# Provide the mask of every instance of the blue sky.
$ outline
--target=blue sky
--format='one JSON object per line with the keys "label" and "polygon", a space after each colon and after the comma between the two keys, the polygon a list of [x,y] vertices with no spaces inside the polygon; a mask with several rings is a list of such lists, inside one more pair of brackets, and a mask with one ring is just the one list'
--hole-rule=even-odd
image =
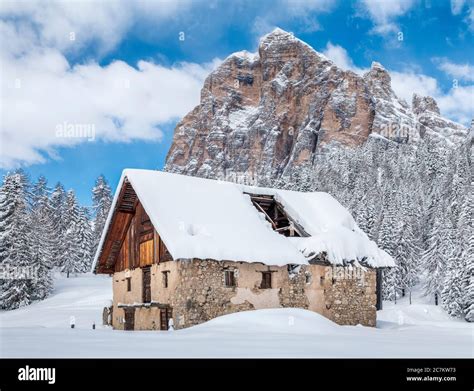
{"label": "blue sky", "polygon": [[[398,95],[409,101],[413,92],[435,96],[445,117],[467,124],[473,116],[474,51],[473,46],[474,22],[474,5],[472,0],[440,0],[346,1],[328,0],[224,1],[184,0],[179,2],[166,1],[132,2],[119,1],[97,2],[38,2],[2,3],[0,10],[2,100],[0,168],[2,174],[21,165],[34,179],[42,173],[52,186],[59,180],[68,188],[74,189],[83,204],[90,204],[90,191],[96,177],[103,173],[114,187],[124,167],[161,169],[171,140],[175,123],[199,102],[199,91],[205,76],[232,52],[242,50],[257,51],[259,37],[278,27],[290,31],[344,68],[363,73],[375,59],[391,71],[393,86]],[[72,124],[94,125],[94,137],[67,138],[57,132]]]}

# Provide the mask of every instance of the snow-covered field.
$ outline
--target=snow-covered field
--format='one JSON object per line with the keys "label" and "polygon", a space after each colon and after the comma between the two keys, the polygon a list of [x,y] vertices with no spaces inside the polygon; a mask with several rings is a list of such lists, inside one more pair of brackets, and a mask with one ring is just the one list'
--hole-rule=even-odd
{"label": "snow-covered field", "polygon": [[[415,295],[413,305],[408,306],[405,299],[397,304],[385,303],[385,309],[379,312],[377,329],[358,326],[339,326],[315,313],[299,309],[279,309],[252,311],[224,316],[192,328],[171,332],[149,331],[116,331],[101,326],[101,315],[103,307],[111,298],[111,277],[86,275],[68,279],[62,277],[57,279],[55,291],[51,297],[28,307],[8,312],[0,312],[0,357],[473,357],[474,341],[473,326],[463,321],[450,319],[440,308],[426,303],[420,295]],[[76,329],[70,329],[70,316],[76,318]],[[92,322],[97,323],[97,329],[92,329]]]}

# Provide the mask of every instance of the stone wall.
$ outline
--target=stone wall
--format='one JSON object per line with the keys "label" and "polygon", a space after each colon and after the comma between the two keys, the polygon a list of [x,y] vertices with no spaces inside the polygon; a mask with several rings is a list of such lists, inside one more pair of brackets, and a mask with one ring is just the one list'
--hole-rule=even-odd
{"label": "stone wall", "polygon": [[[113,326],[117,329],[123,329],[124,314],[122,306],[126,305],[135,307],[135,330],[160,329],[160,307],[169,306],[173,309],[174,328],[184,328],[201,323],[222,315],[240,311],[268,308],[291,307],[305,308],[317,312],[339,324],[360,324],[374,326],[376,317],[375,270],[369,269],[365,271],[360,268],[335,267],[319,265],[301,265],[290,271],[287,266],[279,267],[255,263],[202,260],[193,259],[168,262],[151,266],[151,305],[142,306],[142,273],[140,268],[114,274],[114,295]],[[262,273],[266,271],[272,272],[272,286],[268,289],[261,289]],[[235,287],[225,287],[225,270],[233,270],[235,274]],[[164,286],[163,272],[168,273],[168,287]],[[131,277],[131,291],[127,292],[127,277]]]}

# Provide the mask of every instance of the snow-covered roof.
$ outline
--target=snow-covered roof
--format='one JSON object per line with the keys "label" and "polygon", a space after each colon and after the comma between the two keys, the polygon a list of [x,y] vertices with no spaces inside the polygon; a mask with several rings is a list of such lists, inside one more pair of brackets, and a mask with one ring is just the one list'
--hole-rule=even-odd
{"label": "snow-covered roof", "polygon": [[[326,251],[328,261],[334,264],[341,264],[345,261],[363,261],[367,266],[378,267],[393,266],[393,259],[366,236],[357,226],[349,212],[329,194],[320,192],[300,192],[256,187],[220,181],[150,170],[125,169],[122,174],[93,265],[94,271],[124,180],[129,181],[158,233],[174,259],[189,259],[193,258],[253,262],[260,262],[271,265],[306,264],[316,254]],[[286,237],[273,230],[270,224],[252,203],[250,196],[246,193],[273,196],[284,208],[287,214],[307,232],[310,237]]]}

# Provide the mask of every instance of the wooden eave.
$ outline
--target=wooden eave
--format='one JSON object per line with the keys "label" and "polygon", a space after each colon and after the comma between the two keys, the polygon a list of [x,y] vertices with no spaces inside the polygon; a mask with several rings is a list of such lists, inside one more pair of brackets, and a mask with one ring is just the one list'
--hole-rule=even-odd
{"label": "wooden eave", "polygon": [[124,240],[137,206],[138,198],[130,182],[125,178],[121,188],[117,202],[113,211],[113,215],[107,228],[106,236],[101,248],[95,271],[95,273],[110,274],[114,273],[114,266],[122,246]]}

